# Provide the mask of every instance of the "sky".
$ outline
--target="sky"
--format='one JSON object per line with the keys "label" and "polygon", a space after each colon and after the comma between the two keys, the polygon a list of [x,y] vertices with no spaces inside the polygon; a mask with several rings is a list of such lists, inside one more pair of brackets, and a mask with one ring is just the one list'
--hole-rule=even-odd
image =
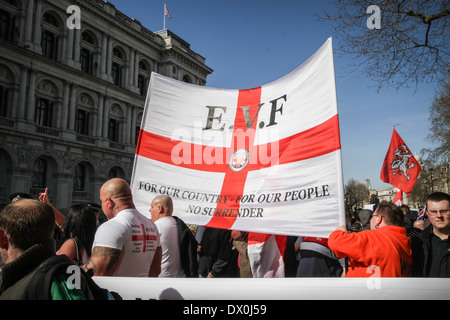
{"label": "sky", "polygon": [[[355,60],[355,56],[344,56],[337,52],[339,46],[332,22],[319,20],[317,16],[323,16],[325,11],[333,10],[328,0],[165,0],[172,19],[166,16],[165,27],[189,43],[192,49],[206,59],[206,65],[214,70],[207,78],[207,87],[231,89],[249,89],[270,83],[293,71],[317,51],[329,37],[333,37],[335,73],[341,140],[344,183],[351,179],[364,183],[365,179],[370,179],[372,189],[377,189],[391,186],[380,180],[380,171],[387,151],[394,127],[414,155],[419,155],[422,148],[433,146],[425,139],[429,133],[429,110],[438,88],[437,83],[421,84],[417,87],[396,89],[387,87],[378,90],[377,82],[367,77],[362,70],[356,71],[350,66]],[[151,0],[111,0],[117,9],[132,18],[138,19],[144,27],[154,32],[164,29],[164,2]]]}

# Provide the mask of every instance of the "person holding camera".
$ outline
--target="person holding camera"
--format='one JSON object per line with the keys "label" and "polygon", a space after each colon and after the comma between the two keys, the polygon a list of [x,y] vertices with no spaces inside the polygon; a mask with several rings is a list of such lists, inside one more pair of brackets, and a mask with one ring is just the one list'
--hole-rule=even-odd
{"label": "person holding camera", "polygon": [[409,276],[411,272],[412,262],[411,240],[408,238],[406,229],[402,227],[404,218],[402,210],[394,204],[386,202],[380,203],[370,219],[370,230],[349,233],[344,225],[340,227],[330,234],[328,241],[329,248],[335,253],[338,258],[349,258],[349,268],[345,277],[371,277],[375,271],[376,276],[385,277],[396,277]]}

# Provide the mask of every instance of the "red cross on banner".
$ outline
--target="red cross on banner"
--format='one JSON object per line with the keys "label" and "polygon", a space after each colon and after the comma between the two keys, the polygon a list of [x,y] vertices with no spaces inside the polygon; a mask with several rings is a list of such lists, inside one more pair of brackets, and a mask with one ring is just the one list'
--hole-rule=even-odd
{"label": "red cross on banner", "polygon": [[[338,128],[338,118],[337,115],[324,123],[311,129],[280,141],[278,145],[281,151],[277,164],[288,163],[322,155],[340,149],[340,140],[333,137]],[[242,195],[248,171],[258,170],[268,165],[258,161],[250,165],[238,172],[234,172],[230,169],[225,157],[222,163],[207,164],[211,162],[207,159],[203,159],[202,163],[196,165],[192,154],[191,161],[179,165],[188,168],[213,172],[226,172],[221,195],[235,195],[235,197]],[[173,150],[180,142],[171,140],[145,131],[141,131],[141,138],[137,151],[137,155],[167,163],[172,163],[171,155],[164,150]],[[208,223],[208,226],[215,227],[230,228],[235,220],[237,215],[235,214],[230,217],[216,216]],[[238,105],[245,105],[241,101],[250,102],[248,99],[252,97],[257,97],[260,92],[260,88],[250,90],[240,91],[239,97],[240,97]],[[234,202],[230,204],[220,202],[216,207],[222,211],[226,209],[230,210],[239,208],[239,203]],[[234,127],[242,129],[242,115],[239,115],[241,109],[237,108],[236,122]],[[259,101],[255,100],[250,108],[250,113],[255,112]],[[254,141],[254,127],[250,136],[251,139],[246,141],[250,146]],[[216,150],[216,152],[225,155],[230,153],[230,151]],[[226,149],[232,149],[231,153],[236,151],[237,146],[232,146]],[[197,148],[186,143],[188,149],[194,150]],[[292,145],[295,146],[295,152],[288,147]],[[256,148],[254,156],[258,157],[258,148]],[[203,152],[207,146],[199,146]],[[318,139],[318,137],[325,137],[325,139]],[[236,128],[235,132],[240,132]]]}
{"label": "red cross on banner", "polygon": [[131,185],[136,205],[142,213],[146,213],[154,196],[164,194],[171,196],[174,202],[174,214],[180,216],[186,223],[257,232],[325,237],[336,227],[344,222],[342,177],[341,169],[339,127],[334,84],[334,75],[330,39],[309,61],[287,76],[271,84],[248,90],[232,90],[209,88],[182,83],[156,74],[152,75],[138,143]]}

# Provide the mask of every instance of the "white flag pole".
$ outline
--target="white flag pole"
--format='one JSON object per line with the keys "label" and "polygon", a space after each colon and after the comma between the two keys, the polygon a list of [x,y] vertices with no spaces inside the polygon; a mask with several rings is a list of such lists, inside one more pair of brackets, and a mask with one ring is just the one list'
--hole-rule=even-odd
{"label": "white flag pole", "polygon": [[164,14],[163,12],[164,19],[163,26],[163,30],[165,30],[165,23],[166,9],[166,5],[164,2]]}

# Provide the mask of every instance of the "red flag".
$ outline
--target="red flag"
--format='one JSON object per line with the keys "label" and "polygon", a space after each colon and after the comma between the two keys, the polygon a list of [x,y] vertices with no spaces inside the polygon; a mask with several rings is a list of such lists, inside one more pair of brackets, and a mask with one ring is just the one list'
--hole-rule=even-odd
{"label": "red flag", "polygon": [[389,148],[382,167],[380,176],[381,180],[394,186],[406,193],[410,194],[418,177],[421,167],[405,143],[394,128]]}
{"label": "red flag", "polygon": [[169,11],[165,5],[164,12],[164,14],[168,16],[171,21],[172,18]]}
{"label": "red flag", "polygon": [[402,204],[402,196],[403,192],[400,190],[398,188],[394,199],[394,204],[398,206],[401,206]]}

